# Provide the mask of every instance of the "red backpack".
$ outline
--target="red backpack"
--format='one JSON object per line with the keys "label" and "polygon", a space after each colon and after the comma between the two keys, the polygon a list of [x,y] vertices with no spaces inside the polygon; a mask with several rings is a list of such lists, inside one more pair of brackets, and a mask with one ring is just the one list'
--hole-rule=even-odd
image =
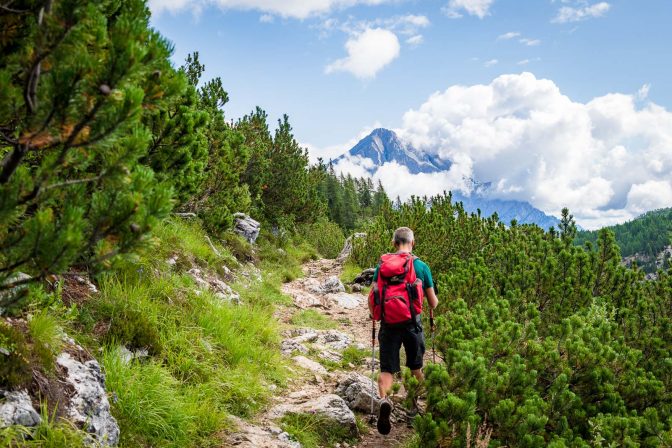
{"label": "red backpack", "polygon": [[409,253],[401,253],[384,254],[380,259],[377,282],[373,286],[369,295],[369,302],[372,306],[373,312],[373,319],[391,325],[408,323],[414,321],[417,315],[421,314],[424,294],[421,280],[417,278],[413,262],[416,257]]}

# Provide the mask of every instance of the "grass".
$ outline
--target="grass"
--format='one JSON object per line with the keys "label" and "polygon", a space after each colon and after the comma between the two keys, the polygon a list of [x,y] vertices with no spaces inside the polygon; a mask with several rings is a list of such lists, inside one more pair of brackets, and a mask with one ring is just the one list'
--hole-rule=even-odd
{"label": "grass", "polygon": [[297,311],[293,316],[290,321],[293,325],[301,327],[307,327],[320,330],[325,330],[337,328],[338,326],[337,322],[329,318],[316,310],[308,309]]}
{"label": "grass", "polygon": [[56,421],[54,417],[47,412],[47,407],[43,404],[41,408],[41,414],[42,420],[41,424],[35,427],[29,428],[21,426],[13,426],[0,429],[0,446],[10,448],[84,448],[90,446],[86,442],[86,433],[79,430],[66,420]]}
{"label": "grass", "polygon": [[[364,270],[362,268],[352,261],[348,260],[343,266],[343,270],[340,276],[341,281],[346,285],[351,284],[356,277]],[[367,295],[370,288],[363,285],[362,293]]]}
{"label": "grass", "polygon": [[344,369],[350,366],[348,365],[360,366],[364,364],[367,357],[371,356],[371,351],[364,349],[360,349],[354,346],[348,346],[342,353],[343,357],[341,361],[341,364]]}
{"label": "grass", "polygon": [[[35,305],[21,328],[0,321],[0,348],[10,353],[9,362],[0,363],[0,387],[29,384],[33,367],[40,364],[53,365],[53,356],[62,349],[62,329],[99,358],[106,376],[108,393],[116,399],[111,400],[112,413],[121,425],[121,447],[217,447],[223,444],[222,436],[229,428],[228,415],[251,418],[268,403],[270,386],[284,387],[291,373],[279,349],[280,336],[274,313],[276,304],[291,304],[291,299],[282,294],[281,285],[302,275],[301,264],[318,256],[310,245],[300,240],[281,243],[267,236],[254,249],[234,235],[227,235],[225,245],[213,239],[209,242],[198,221],[171,218],[157,226],[147,250],[114,263],[111,271],[96,278],[100,292],[76,303],[64,302],[59,298],[60,290],[41,299],[49,304]],[[66,424],[47,419],[38,429],[15,428],[0,430],[0,446],[28,446],[32,447],[81,446],[82,434]],[[235,270],[251,259],[261,268],[262,280],[246,279],[238,272],[239,281],[229,285],[241,296],[241,305],[226,303],[207,291],[200,291],[187,271],[194,266],[210,274],[223,273],[225,266]],[[149,357],[128,361],[119,354],[121,345],[133,350],[148,349]],[[307,314],[296,318],[316,325],[332,327],[336,324]],[[30,442],[22,443],[27,430],[33,434]],[[178,260],[173,266],[166,261],[174,256]]]}
{"label": "grass", "polygon": [[299,442],[303,448],[333,447],[340,443],[346,442],[351,443],[357,439],[347,429],[335,422],[326,419],[318,414],[294,413],[289,413],[282,418],[280,422],[282,429],[292,436],[292,438]]}
{"label": "grass", "polygon": [[[206,272],[216,272],[222,263],[226,264],[230,252],[224,247],[216,246],[219,256],[210,247],[198,225],[170,220],[158,228],[155,247],[132,262],[117,268],[116,272],[101,278],[99,284],[100,294],[78,309],[73,328],[92,351],[102,348],[104,354],[101,361],[107,376],[108,391],[119,397],[112,405],[113,415],[119,419],[122,446],[205,447],[222,445],[221,434],[228,430],[227,416],[231,414],[246,418],[258,413],[268,401],[270,385],[285,387],[289,372],[279,349],[279,330],[273,315],[275,305],[291,300],[281,293],[282,267],[301,268],[295,250],[270,254],[270,243],[257,249],[262,264],[262,280],[240,281],[230,286],[240,294],[242,305],[224,302],[207,291],[199,291],[187,271],[194,264]],[[125,362],[118,352],[121,344],[131,349],[149,349],[150,358]],[[170,268],[164,260],[175,254],[179,262]]]}

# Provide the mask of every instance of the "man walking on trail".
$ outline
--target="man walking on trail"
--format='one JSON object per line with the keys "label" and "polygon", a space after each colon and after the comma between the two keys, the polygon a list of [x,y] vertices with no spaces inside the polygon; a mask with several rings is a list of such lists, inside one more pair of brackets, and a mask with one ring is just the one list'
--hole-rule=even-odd
{"label": "man walking on trail", "polygon": [[382,322],[378,336],[381,368],[378,384],[381,401],[377,425],[378,431],[382,434],[387,434],[391,431],[390,415],[393,407],[387,396],[393,387],[394,374],[400,371],[400,351],[402,344],[406,354],[406,365],[420,382],[424,379],[422,371],[425,346],[421,317],[423,297],[427,298],[429,306],[433,309],[438,305],[438,299],[435,293],[434,284],[430,269],[426,264],[412,254],[415,242],[412,230],[407,227],[400,227],[394,233],[392,242],[397,253],[383,255],[374,275],[374,283],[369,296],[369,309],[372,319]]}

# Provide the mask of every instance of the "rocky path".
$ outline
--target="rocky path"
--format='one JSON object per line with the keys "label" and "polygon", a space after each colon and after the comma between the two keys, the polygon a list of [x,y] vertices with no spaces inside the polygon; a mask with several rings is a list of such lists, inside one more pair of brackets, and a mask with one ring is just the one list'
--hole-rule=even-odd
{"label": "rocky path", "polygon": [[[283,354],[290,358],[297,377],[288,388],[274,398],[269,409],[252,424],[238,420],[238,432],[230,436],[227,445],[245,448],[299,448],[299,444],[293,441],[279,427],[279,418],[288,413],[315,413],[334,421],[360,436],[355,446],[360,448],[387,447],[402,447],[411,433],[401,408],[393,416],[394,426],[391,434],[383,437],[377,433],[374,421],[370,418],[371,388],[371,325],[366,308],[366,297],[360,293],[348,294],[338,278],[343,267],[335,260],[321,259],[304,264],[304,277],[283,285],[283,292],[293,299],[293,306],[279,307],[276,316],[283,324],[285,338],[282,343]],[[320,330],[292,325],[292,317],[303,310],[315,310],[337,324],[334,329]],[[366,361],[357,365],[343,361],[343,351],[353,346],[361,352],[368,350],[369,354]],[[368,427],[363,432],[358,429],[354,414]],[[374,400],[377,404],[377,386]],[[353,446],[341,443],[342,447]]]}

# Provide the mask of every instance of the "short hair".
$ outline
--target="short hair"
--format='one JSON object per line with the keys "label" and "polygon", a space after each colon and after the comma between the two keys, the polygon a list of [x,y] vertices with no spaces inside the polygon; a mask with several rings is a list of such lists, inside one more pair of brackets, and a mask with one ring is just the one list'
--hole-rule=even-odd
{"label": "short hair", "polygon": [[414,240],[414,236],[413,232],[410,228],[406,227],[401,227],[396,229],[393,235],[393,239],[392,241],[395,246],[406,244],[411,244]]}

